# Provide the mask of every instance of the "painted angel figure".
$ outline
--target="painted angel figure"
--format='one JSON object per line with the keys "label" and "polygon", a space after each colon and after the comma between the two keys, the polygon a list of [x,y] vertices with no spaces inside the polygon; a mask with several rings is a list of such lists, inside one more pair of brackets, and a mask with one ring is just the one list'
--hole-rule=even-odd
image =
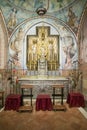
{"label": "painted angel figure", "polygon": [[9,28],[13,29],[15,26],[17,22],[17,18],[16,15],[17,11],[14,7],[11,11],[9,18],[8,25],[7,23],[8,28]]}

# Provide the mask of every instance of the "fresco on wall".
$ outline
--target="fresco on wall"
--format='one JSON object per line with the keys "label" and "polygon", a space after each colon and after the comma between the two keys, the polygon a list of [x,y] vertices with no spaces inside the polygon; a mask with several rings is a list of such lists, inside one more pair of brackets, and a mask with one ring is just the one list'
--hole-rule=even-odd
{"label": "fresco on wall", "polygon": [[14,8],[10,10],[10,14],[9,14],[7,26],[10,31],[12,29],[16,26],[17,22],[17,17],[16,16],[17,12],[16,8]]}
{"label": "fresco on wall", "polygon": [[81,44],[80,53],[81,57],[80,55],[82,61],[87,63],[87,27],[86,29],[87,25],[87,16],[84,21],[83,27],[81,31],[81,41],[80,46]]}
{"label": "fresco on wall", "polygon": [[[11,41],[10,48],[10,55],[13,62],[15,66],[15,67],[19,68],[23,67],[21,65],[21,59],[22,51],[23,43],[23,39],[24,33],[22,28],[19,28],[16,33],[13,37]],[[9,59],[10,59],[10,58],[9,57]]]}
{"label": "fresco on wall", "polygon": [[76,63],[75,63],[77,60],[77,51],[76,46],[74,42],[74,40],[72,36],[66,35],[68,36],[63,37],[63,40],[64,42],[62,46],[63,53],[63,57],[65,57],[64,60],[64,64],[63,68],[66,69],[72,69],[70,68],[75,69],[78,67],[76,67]]}
{"label": "fresco on wall", "polygon": [[68,11],[68,19],[67,24],[71,27],[74,32],[77,32],[78,28],[79,21],[78,18],[73,10],[73,8],[71,6]]}
{"label": "fresco on wall", "polygon": [[5,47],[7,47],[6,43],[8,43],[7,31],[6,28],[3,17],[2,13],[0,11],[0,69],[4,69],[5,68],[7,63],[6,64],[7,52],[7,48]]}

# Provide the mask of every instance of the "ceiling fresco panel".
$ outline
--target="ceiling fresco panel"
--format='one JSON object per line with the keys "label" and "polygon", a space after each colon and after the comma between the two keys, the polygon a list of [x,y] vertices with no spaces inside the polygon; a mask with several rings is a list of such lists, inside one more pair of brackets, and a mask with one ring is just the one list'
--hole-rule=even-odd
{"label": "ceiling fresco panel", "polygon": [[29,0],[25,1],[27,0],[8,0],[9,4],[10,2],[11,4],[16,6],[25,10],[31,11],[35,11],[37,8],[44,7],[48,9],[48,12],[58,11],[59,10],[70,5],[71,4],[77,0],[43,0],[45,1],[41,0],[31,0],[33,1]]}
{"label": "ceiling fresco panel", "polygon": [[[33,1],[29,0],[0,0],[0,7],[3,13],[6,23],[9,33],[10,35],[15,28],[16,27],[22,22],[27,19],[34,17],[40,17],[42,20],[42,16],[38,16],[37,12],[35,11],[39,8],[45,8],[47,10],[45,16],[49,17],[51,16],[59,19],[63,21],[73,30],[76,35],[77,35],[79,25],[83,10],[85,7],[87,0],[81,1],[83,0],[43,0],[45,1],[41,0],[31,0]],[[14,21],[13,23],[11,22]],[[71,16],[70,14],[71,12]]]}

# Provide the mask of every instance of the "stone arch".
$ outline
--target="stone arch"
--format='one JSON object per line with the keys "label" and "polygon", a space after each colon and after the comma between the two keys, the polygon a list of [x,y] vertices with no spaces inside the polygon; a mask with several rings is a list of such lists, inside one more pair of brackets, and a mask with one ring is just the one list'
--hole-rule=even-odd
{"label": "stone arch", "polygon": [[1,9],[0,12],[0,69],[6,69],[7,64],[7,60],[8,46],[8,37],[7,30],[4,19]]}

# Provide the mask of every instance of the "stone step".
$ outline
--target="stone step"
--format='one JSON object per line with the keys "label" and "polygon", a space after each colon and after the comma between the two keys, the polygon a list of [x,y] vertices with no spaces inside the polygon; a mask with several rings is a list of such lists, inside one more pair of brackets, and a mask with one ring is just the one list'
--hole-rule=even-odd
{"label": "stone step", "polygon": [[66,109],[65,105],[53,105],[53,110],[56,111],[66,111]]}
{"label": "stone step", "polygon": [[20,106],[20,109],[19,107],[18,112],[32,112],[33,111],[33,107],[31,106]]}

